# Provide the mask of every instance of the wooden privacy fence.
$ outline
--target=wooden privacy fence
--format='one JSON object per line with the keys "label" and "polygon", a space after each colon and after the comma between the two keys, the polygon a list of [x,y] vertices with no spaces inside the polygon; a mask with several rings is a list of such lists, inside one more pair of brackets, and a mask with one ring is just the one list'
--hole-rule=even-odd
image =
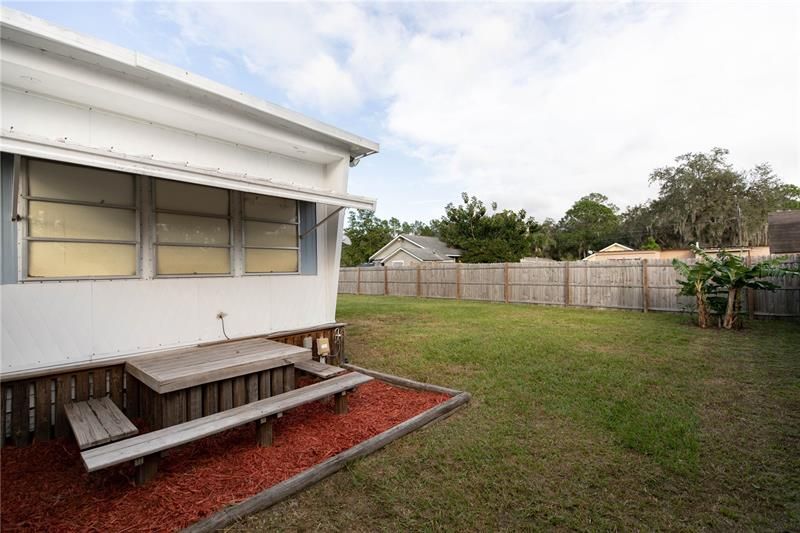
{"label": "wooden privacy fence", "polygon": [[[434,263],[403,267],[345,267],[340,269],[339,294],[387,295],[586,307],[627,309],[645,311],[682,311],[693,303],[692,299],[678,295],[677,273],[669,260],[627,260],[600,262],[581,261],[563,262],[470,264],[450,263]],[[776,317],[800,317],[800,276],[771,279],[781,287],[774,292],[764,291],[750,291],[743,300],[745,308],[751,316]],[[787,258],[787,265],[800,266],[800,254]],[[763,258],[752,258],[753,262]]]}

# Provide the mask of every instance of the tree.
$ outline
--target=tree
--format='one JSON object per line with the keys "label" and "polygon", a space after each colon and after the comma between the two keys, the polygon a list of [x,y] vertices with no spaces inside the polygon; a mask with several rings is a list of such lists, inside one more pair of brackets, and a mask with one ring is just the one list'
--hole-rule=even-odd
{"label": "tree", "polygon": [[400,223],[393,219],[394,222],[380,219],[373,212],[365,210],[357,210],[349,213],[347,226],[343,233],[350,239],[351,244],[343,247],[341,262],[342,266],[356,266],[368,261],[369,257],[395,237],[399,228]]}
{"label": "tree", "polygon": [[554,220],[550,218],[546,218],[541,224],[535,222],[532,218],[530,230],[532,249],[532,255],[536,257],[547,257],[551,258],[556,257],[558,252],[557,247],[557,225]]}
{"label": "tree", "polygon": [[680,247],[699,241],[705,247],[722,247],[740,245],[762,245],[767,243],[767,213],[773,210],[790,208],[800,205],[800,188],[785,184],[776,176],[768,164],[759,165],[748,171],[738,171],[727,161],[729,150],[714,147],[709,153],[689,153],[676,157],[676,165],[657,169],[649,176],[650,183],[659,186],[659,197],[648,204],[630,209],[625,213],[623,229],[628,235],[654,235],[660,244],[671,247]]}
{"label": "tree", "polygon": [[434,225],[443,241],[449,245],[461,249],[463,253],[461,260],[468,263],[501,262],[516,262],[530,253],[531,245],[530,227],[533,222],[523,209],[517,212],[509,210],[497,211],[497,204],[492,202],[490,214],[485,204],[474,196],[470,197],[467,193],[462,193],[462,205],[448,204],[445,209],[445,215]]}
{"label": "tree", "polygon": [[618,208],[604,195],[597,193],[591,193],[575,202],[559,222],[557,238],[560,256],[578,259],[585,257],[590,249],[600,249],[612,243],[619,230]]}
{"label": "tree", "polygon": [[640,249],[645,250],[660,250],[661,248],[652,236],[650,236],[641,244]]}

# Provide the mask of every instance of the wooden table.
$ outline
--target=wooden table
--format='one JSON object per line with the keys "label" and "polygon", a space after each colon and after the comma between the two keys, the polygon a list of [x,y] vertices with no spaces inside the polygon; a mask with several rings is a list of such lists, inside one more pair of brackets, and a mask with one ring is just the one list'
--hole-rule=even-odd
{"label": "wooden table", "polygon": [[[173,425],[279,394],[294,388],[294,363],[313,359],[309,349],[260,338],[172,350],[135,358],[126,363],[126,371],[138,384],[139,411],[155,429]],[[129,387],[136,387],[137,383],[128,383]]]}

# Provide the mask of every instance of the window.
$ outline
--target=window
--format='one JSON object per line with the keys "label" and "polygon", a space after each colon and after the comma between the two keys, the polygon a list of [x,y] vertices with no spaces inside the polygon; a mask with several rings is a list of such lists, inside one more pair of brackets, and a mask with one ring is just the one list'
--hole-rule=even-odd
{"label": "window", "polygon": [[155,181],[156,269],[157,275],[194,275],[227,274],[231,273],[231,242],[229,201],[229,190],[158,179]]}
{"label": "window", "polygon": [[27,277],[34,278],[120,277],[137,275],[138,240],[135,176],[93,168],[62,164],[39,160],[27,160]]}
{"label": "window", "polygon": [[245,264],[245,273],[298,272],[299,242],[298,229],[299,225],[297,200],[243,193],[243,221]]}
{"label": "window", "polygon": [[399,267],[405,266],[404,265],[404,260],[393,260],[392,262],[392,266]]}

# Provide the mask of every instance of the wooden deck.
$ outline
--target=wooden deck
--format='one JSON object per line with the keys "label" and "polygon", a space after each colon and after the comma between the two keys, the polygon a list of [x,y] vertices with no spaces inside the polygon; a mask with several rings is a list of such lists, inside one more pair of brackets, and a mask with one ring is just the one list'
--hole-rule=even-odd
{"label": "wooden deck", "polygon": [[270,340],[258,338],[219,344],[171,350],[137,358],[126,363],[126,371],[155,392],[162,394],[284,366],[312,359],[312,353],[310,349],[290,345]]}

